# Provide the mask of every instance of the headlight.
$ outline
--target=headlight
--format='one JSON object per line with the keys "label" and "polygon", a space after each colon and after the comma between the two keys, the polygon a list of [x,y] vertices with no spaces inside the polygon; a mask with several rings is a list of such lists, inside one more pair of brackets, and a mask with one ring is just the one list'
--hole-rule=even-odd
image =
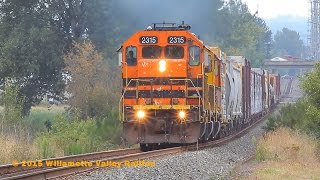
{"label": "headlight", "polygon": [[139,119],[143,119],[145,116],[145,112],[143,110],[139,110],[138,112],[137,110],[137,116]]}
{"label": "headlight", "polygon": [[185,119],[186,117],[186,112],[182,111],[179,111],[179,118],[181,119]]}
{"label": "headlight", "polygon": [[160,60],[159,63],[159,71],[162,72],[166,71],[166,61],[164,60]]}

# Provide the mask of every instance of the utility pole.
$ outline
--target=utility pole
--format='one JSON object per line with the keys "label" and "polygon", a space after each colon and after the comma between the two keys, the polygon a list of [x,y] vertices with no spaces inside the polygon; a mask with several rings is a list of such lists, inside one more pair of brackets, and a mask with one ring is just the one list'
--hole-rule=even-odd
{"label": "utility pole", "polygon": [[310,35],[309,37],[310,53],[311,59],[314,60],[319,61],[320,59],[320,0],[309,0],[310,4],[309,17],[309,31]]}

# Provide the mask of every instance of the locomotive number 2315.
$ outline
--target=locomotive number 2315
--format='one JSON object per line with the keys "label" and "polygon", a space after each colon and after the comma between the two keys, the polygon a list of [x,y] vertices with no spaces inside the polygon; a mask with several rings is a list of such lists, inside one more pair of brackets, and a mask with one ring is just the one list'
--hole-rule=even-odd
{"label": "locomotive number 2315", "polygon": [[168,39],[168,43],[171,44],[184,44],[186,42],[186,38],[183,36],[169,36]]}
{"label": "locomotive number 2315", "polygon": [[158,38],[155,36],[141,36],[140,39],[140,43],[143,44],[157,44],[158,42]]}

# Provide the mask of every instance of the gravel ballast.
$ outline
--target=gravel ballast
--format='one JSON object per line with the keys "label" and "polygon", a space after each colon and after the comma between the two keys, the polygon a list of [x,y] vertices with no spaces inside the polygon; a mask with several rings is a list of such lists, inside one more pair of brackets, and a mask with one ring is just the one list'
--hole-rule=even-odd
{"label": "gravel ballast", "polygon": [[243,136],[226,144],[208,149],[190,152],[153,159],[145,161],[153,161],[157,164],[153,167],[124,167],[120,169],[113,168],[111,169],[101,169],[88,173],[72,177],[72,179],[139,179],[221,179],[230,179],[232,171],[236,164],[240,163],[248,159],[254,155],[255,147],[254,143],[256,139],[262,135],[265,131],[263,128],[265,121],[251,130]]}

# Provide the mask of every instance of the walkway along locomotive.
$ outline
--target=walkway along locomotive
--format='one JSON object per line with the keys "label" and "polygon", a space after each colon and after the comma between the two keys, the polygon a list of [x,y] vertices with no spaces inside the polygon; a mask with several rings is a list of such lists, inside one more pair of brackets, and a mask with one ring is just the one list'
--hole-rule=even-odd
{"label": "walkway along locomotive", "polygon": [[269,111],[271,107],[279,101],[280,91],[280,80],[279,75],[270,74],[265,70],[251,68],[250,63],[247,59],[241,56],[227,56],[217,47],[210,47],[204,44],[196,35],[189,31],[191,27],[183,23],[178,26],[163,23],[150,26],[145,30],[137,32],[124,42],[119,51],[119,65],[121,65],[123,82],[122,95],[119,105],[120,118],[123,124],[123,137],[130,143],[140,143],[141,150],[149,150],[158,145],[202,142],[225,136],[232,132],[240,129]]}

